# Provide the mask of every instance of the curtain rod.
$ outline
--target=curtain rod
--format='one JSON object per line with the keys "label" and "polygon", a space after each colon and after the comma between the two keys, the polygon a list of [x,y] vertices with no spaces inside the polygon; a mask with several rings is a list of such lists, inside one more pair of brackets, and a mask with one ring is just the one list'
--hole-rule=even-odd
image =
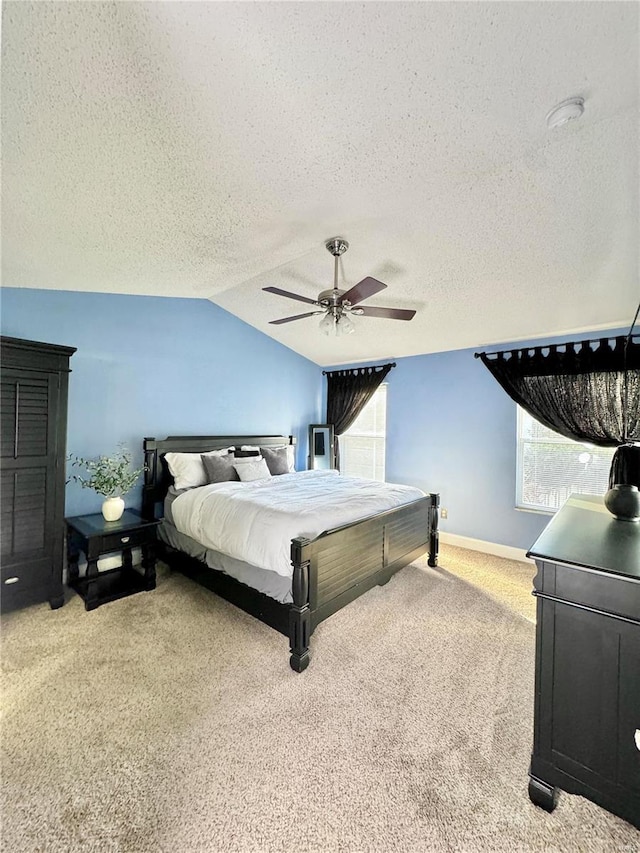
{"label": "curtain rod", "polygon": [[[572,346],[578,344],[584,344],[599,343],[603,341],[623,339],[629,341],[636,338],[640,338],[640,333],[636,334],[632,334],[633,324],[628,335],[603,335],[602,337],[593,339],[562,342],[555,344],[545,344],[531,345],[520,348],[520,350],[525,351],[558,347]],[[479,352],[474,352],[474,358],[480,358],[484,355],[489,356],[520,351],[517,349],[511,349],[509,350],[497,351],[489,353]]]}
{"label": "curtain rod", "polygon": [[331,375],[335,373],[346,372],[349,370],[378,370],[388,366],[391,368],[395,368],[397,366],[395,361],[384,365],[377,365],[368,367],[354,368],[346,368],[341,370],[331,371],[327,371],[323,370],[321,375]]}

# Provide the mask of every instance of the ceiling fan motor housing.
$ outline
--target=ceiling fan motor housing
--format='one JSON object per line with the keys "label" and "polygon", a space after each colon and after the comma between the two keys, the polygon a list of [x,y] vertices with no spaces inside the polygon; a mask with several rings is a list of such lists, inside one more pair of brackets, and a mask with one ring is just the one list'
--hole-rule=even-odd
{"label": "ceiling fan motor housing", "polygon": [[341,297],[347,291],[338,289],[329,289],[321,292],[318,296],[318,300],[322,305],[331,306],[335,306],[341,304]]}
{"label": "ceiling fan motor housing", "polygon": [[321,292],[318,297],[318,302],[335,316],[336,315],[340,316],[344,312],[350,312],[358,315],[364,313],[362,308],[357,307],[359,306],[352,307],[350,302],[346,300],[342,302],[342,296],[347,291],[339,289],[329,289]]}

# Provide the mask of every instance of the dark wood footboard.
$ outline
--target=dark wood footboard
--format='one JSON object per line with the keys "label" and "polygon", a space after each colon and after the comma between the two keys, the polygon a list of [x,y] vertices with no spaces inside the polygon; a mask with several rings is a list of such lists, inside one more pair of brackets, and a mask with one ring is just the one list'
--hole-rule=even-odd
{"label": "dark wood footboard", "polygon": [[292,540],[293,590],[294,600],[290,620],[291,667],[300,672],[309,664],[309,638],[318,624],[374,586],[386,583],[393,574],[429,550],[429,565],[436,566],[438,541],[437,526],[439,497],[436,493],[411,503],[323,533],[313,540],[299,538]]}
{"label": "dark wood footboard", "polygon": [[[318,624],[374,586],[386,583],[394,573],[428,551],[429,566],[437,566],[439,494],[432,493],[413,502],[325,532],[314,539],[295,538],[291,544],[293,604],[281,604],[223,573],[209,568],[196,559],[167,546],[162,546],[160,555],[170,566],[183,572],[219,595],[282,633],[288,634],[290,643],[290,665],[297,672],[303,671],[310,663],[309,645],[312,633]],[[293,442],[292,437],[273,436],[171,437],[165,440],[145,439],[144,445],[146,470],[143,497],[143,515],[149,518],[161,517],[161,504],[172,481],[162,457],[166,451],[197,452],[229,445],[256,444],[262,446]]]}

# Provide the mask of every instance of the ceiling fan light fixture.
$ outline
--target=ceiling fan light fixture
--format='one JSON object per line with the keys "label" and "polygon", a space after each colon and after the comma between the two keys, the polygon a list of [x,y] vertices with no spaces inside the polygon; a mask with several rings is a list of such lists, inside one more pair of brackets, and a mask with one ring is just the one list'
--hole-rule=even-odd
{"label": "ceiling fan light fixture", "polygon": [[346,335],[351,334],[355,332],[355,326],[348,315],[348,314],[343,313],[340,317],[338,321],[339,334]]}
{"label": "ceiling fan light fixture", "polygon": [[319,329],[325,334],[329,336],[341,336],[351,334],[355,332],[355,326],[351,320],[346,314],[329,311],[320,322]]}
{"label": "ceiling fan light fixture", "polygon": [[329,336],[338,334],[336,319],[332,313],[328,311],[319,323],[319,328],[322,333]]}

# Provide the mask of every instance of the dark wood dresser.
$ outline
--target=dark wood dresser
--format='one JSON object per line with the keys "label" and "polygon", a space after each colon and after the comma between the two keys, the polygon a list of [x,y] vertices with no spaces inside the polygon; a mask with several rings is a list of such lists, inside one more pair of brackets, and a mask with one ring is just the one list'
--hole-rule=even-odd
{"label": "dark wood dresser", "polygon": [[60,607],[64,602],[62,580],[64,545],[64,511],[67,404],[69,360],[75,348],[0,336],[1,391],[0,470],[1,553],[0,578],[0,606],[5,610],[48,600],[52,608]]}
{"label": "dark wood dresser", "polygon": [[533,584],[537,601],[537,621],[534,740],[530,771],[529,794],[533,802],[551,812],[556,805],[559,789],[584,796],[640,828],[640,524],[617,520],[606,510],[601,497],[574,495],[566,502],[529,551],[539,568]]}

